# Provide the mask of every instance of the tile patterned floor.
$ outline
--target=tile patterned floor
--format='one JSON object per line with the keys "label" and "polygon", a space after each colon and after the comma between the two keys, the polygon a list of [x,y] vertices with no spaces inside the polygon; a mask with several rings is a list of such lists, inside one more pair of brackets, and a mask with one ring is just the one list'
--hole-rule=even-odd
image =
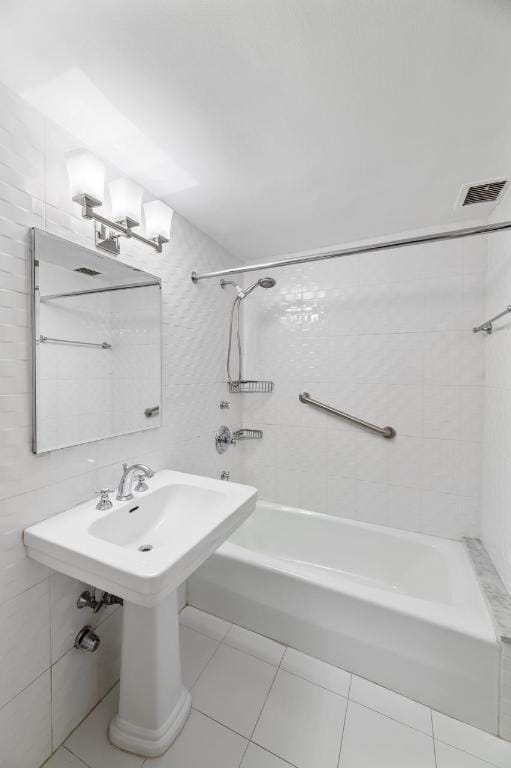
{"label": "tile patterned floor", "polygon": [[118,691],[115,687],[69,737],[43,768],[434,768],[511,768],[511,744],[450,718],[402,696],[257,634],[187,606],[180,616],[181,648],[184,683],[192,690],[192,712],[183,731],[167,753],[158,759],[145,759],[116,750],[108,741],[107,728],[117,706]]}

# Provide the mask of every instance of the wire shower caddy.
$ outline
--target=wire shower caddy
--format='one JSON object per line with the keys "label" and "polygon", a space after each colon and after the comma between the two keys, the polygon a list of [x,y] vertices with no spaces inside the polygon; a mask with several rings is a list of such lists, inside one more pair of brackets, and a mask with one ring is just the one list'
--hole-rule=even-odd
{"label": "wire shower caddy", "polygon": [[240,381],[228,382],[229,390],[230,393],[264,393],[268,394],[273,392],[274,388],[274,381],[250,380],[242,380]]}

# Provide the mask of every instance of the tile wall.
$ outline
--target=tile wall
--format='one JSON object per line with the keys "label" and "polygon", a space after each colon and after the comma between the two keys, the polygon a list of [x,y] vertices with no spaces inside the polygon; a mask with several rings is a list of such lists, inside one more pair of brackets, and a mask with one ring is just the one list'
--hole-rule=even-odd
{"label": "tile wall", "polygon": [[[23,528],[95,495],[98,487],[113,486],[119,481],[121,461],[143,461],[157,469],[165,466],[217,476],[222,469],[229,469],[233,478],[239,477],[240,452],[233,451],[220,458],[214,450],[213,433],[226,416],[217,406],[225,397],[224,370],[225,334],[229,304],[224,293],[211,283],[194,286],[188,278],[192,269],[216,269],[233,264],[234,258],[177,214],[174,218],[171,242],[161,255],[137,243],[123,242],[123,260],[161,276],[163,284],[163,427],[36,456],[31,453],[30,326],[28,228],[35,226],[93,248],[93,226],[80,218],[78,208],[69,198],[63,153],[77,146],[75,141],[41,116],[3,86],[0,90],[0,592],[0,757],[15,753],[17,762],[8,768],[37,768],[117,680],[119,660],[120,610],[99,614],[100,652],[88,654],[72,649],[76,631],[94,618],[85,610],[78,612],[74,605],[83,585],[26,559],[22,542]],[[240,426],[240,403],[233,400],[229,418],[232,427]]]}
{"label": "tile wall", "polygon": [[[484,455],[482,520],[483,541],[507,589],[511,593],[511,517],[510,513],[511,483],[511,321],[505,317],[495,323],[492,335],[481,334],[486,356]],[[510,255],[511,234],[504,232],[492,235],[489,241],[487,302],[483,320],[502,311],[511,303],[511,262]],[[492,217],[496,221],[510,220],[511,215],[511,199],[509,193]]]}
{"label": "tile wall", "polygon": [[[117,344],[109,351],[98,348],[49,343],[37,344],[38,373],[37,412],[37,437],[38,451],[42,452],[58,446],[72,445],[112,434],[112,400],[111,396],[112,360]],[[40,303],[38,334],[52,338],[64,338],[83,341],[112,342],[111,293],[73,297]],[[91,278],[58,266],[45,263],[39,267],[38,282],[41,296],[91,288]],[[107,283],[96,278],[95,287],[105,287]]]}
{"label": "tile wall", "polygon": [[499,728],[499,735],[504,739],[511,741],[511,643],[506,641],[502,643],[500,691]]}
{"label": "tile wall", "polygon": [[[483,542],[507,590],[511,593],[511,520],[510,509],[511,487],[511,367],[510,360],[511,322],[504,317],[494,324],[492,335],[481,334],[484,343],[486,373],[484,399],[484,450],[482,510],[482,534]],[[488,251],[487,298],[484,320],[502,311],[510,304],[511,288],[511,261],[509,256],[511,237],[509,233],[504,232],[490,236]],[[502,642],[500,714],[499,731],[504,738],[511,740],[511,646],[509,642]],[[511,199],[508,193],[491,218],[495,221],[506,221],[511,217]]]}
{"label": "tile wall", "polygon": [[158,422],[159,416],[146,418],[145,409],[160,404],[161,380],[161,350],[160,339],[161,315],[159,310],[160,290],[157,286],[148,286],[129,291],[121,291],[111,294],[110,300],[112,344],[111,367],[111,405],[112,433],[120,433],[135,429],[145,429],[152,420]]}
{"label": "tile wall", "polygon": [[[246,375],[275,380],[275,393],[270,396],[246,396],[245,426],[264,428],[264,441],[245,445],[244,479],[258,486],[262,496],[275,501],[398,528],[455,538],[479,533],[482,452],[484,340],[470,331],[485,313],[486,237],[327,261],[274,270],[277,286],[257,298],[254,292],[245,302]],[[389,441],[364,432],[298,402],[298,393],[305,389],[315,398],[383,426],[395,426],[397,439]]]}

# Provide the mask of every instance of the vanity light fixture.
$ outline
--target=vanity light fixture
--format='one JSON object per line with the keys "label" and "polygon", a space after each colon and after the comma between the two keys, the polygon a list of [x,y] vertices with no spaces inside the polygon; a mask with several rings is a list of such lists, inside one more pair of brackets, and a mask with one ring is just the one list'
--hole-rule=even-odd
{"label": "vanity light fixture", "polygon": [[171,224],[174,210],[159,200],[155,200],[144,204],[145,231],[148,237],[163,242],[167,242],[170,238]]}
{"label": "vanity light fixture", "polygon": [[130,228],[136,227],[140,225],[143,193],[143,188],[135,183],[130,179],[122,177],[108,183],[109,188],[111,209],[112,217],[114,221]]}
{"label": "vanity light fixture", "polygon": [[68,153],[66,157],[67,169],[72,200],[82,205],[87,204],[93,207],[101,204],[101,198],[104,190],[105,174],[105,166],[100,159],[87,150],[79,149]]}
{"label": "vanity light fixture", "polygon": [[105,167],[101,160],[87,150],[81,149],[70,152],[66,156],[67,168],[72,199],[82,207],[82,218],[96,221],[96,247],[116,255],[120,253],[120,236],[132,238],[151,246],[158,252],[162,253],[162,244],[170,240],[170,227],[173,211],[159,200],[144,204],[145,215],[148,225],[149,236],[143,236],[135,230],[140,224],[143,189],[128,178],[119,178],[109,183],[109,188],[113,219],[108,219],[94,210],[102,205],[104,191]]}

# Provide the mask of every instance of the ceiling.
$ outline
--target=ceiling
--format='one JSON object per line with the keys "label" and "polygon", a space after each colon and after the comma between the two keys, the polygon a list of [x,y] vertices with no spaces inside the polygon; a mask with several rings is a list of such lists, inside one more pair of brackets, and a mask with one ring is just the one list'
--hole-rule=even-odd
{"label": "ceiling", "polygon": [[257,259],[482,217],[488,209],[454,208],[461,184],[511,175],[511,2],[507,0],[136,0],[88,0],[84,3],[55,0],[2,0],[0,11],[0,80],[65,124],[86,139],[93,130],[101,152],[242,259]]}

